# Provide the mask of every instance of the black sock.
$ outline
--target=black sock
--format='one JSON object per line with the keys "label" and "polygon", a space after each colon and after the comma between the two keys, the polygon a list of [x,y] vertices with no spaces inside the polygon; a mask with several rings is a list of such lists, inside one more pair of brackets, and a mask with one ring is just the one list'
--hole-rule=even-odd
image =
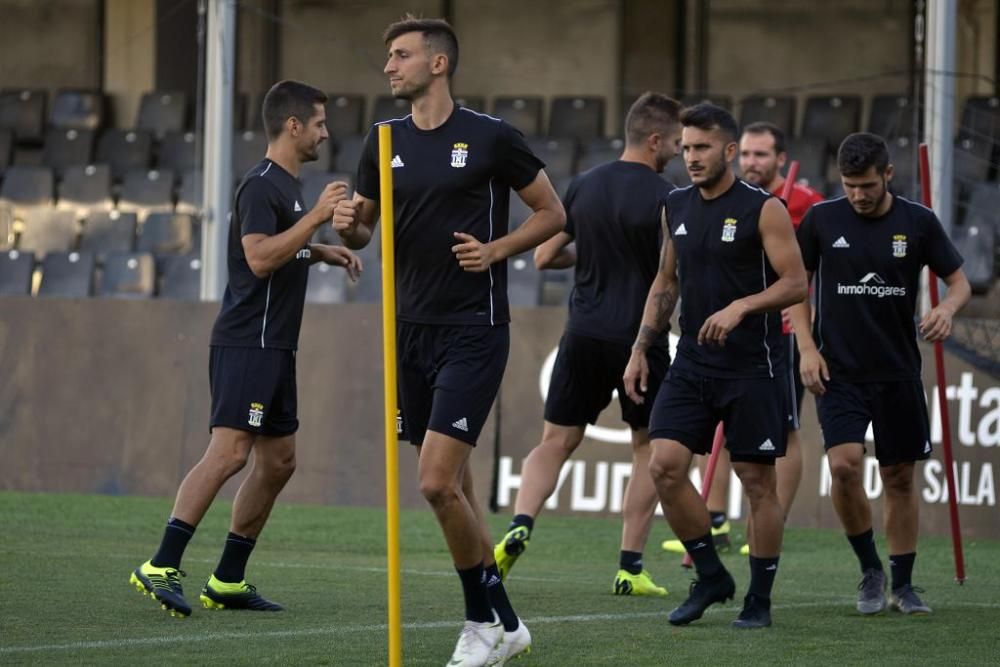
{"label": "black sock", "polygon": [[689,540],[682,540],[685,549],[691,556],[700,579],[711,578],[722,572],[724,568],[719,557],[710,534],[706,534],[702,537]]}
{"label": "black sock", "polygon": [[769,558],[758,558],[751,555],[749,561],[751,576],[748,593],[759,598],[770,599],[771,592],[778,567],[779,557]]}
{"label": "black sock", "polygon": [[891,573],[892,589],[894,590],[911,584],[911,579],[916,553],[912,552],[907,554],[893,555],[889,555],[889,561]]}
{"label": "black sock", "polygon": [[475,622],[492,622],[494,618],[489,595],[486,585],[484,568],[482,562],[475,566],[462,570],[456,568],[461,580],[466,606],[466,619]]}
{"label": "black sock", "polygon": [[534,518],[529,515],[523,514],[516,514],[513,518],[507,529],[508,532],[513,529],[520,526],[526,527],[530,536],[531,531],[533,530]]}
{"label": "black sock", "polygon": [[869,569],[874,569],[880,571],[884,570],[882,564],[878,556],[874,539],[873,530],[872,528],[861,534],[847,537],[855,552],[859,560],[862,572]]}
{"label": "black sock", "polygon": [[156,567],[164,567],[179,568],[184,551],[195,531],[195,527],[179,519],[173,517],[168,521],[159,549],[151,560],[151,564]]}
{"label": "black sock", "polygon": [[620,553],[620,568],[628,572],[633,575],[637,575],[641,573],[643,568],[642,557],[642,552],[638,552],[622,550]]}
{"label": "black sock", "polygon": [[248,560],[256,543],[255,539],[238,535],[230,532],[227,537],[221,559],[214,573],[215,578],[220,581],[228,583],[241,583],[245,577],[245,571]]}
{"label": "black sock", "polygon": [[503,624],[505,630],[511,632],[517,629],[519,621],[506,593],[499,571],[495,563],[485,568],[487,590],[491,606]]}
{"label": "black sock", "polygon": [[720,528],[727,520],[727,516],[725,512],[710,512],[711,526],[716,529]]}

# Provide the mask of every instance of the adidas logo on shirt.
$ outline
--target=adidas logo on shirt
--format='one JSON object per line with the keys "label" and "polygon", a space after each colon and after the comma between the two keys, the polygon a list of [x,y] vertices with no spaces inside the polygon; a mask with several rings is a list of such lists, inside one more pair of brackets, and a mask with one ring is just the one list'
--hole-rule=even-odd
{"label": "adidas logo on shirt", "polygon": [[775,447],[768,437],[759,447],[759,451],[775,451]]}
{"label": "adidas logo on shirt", "polygon": [[300,212],[303,210],[301,204],[296,200],[294,203],[293,211],[296,212]]}
{"label": "adidas logo on shirt", "polygon": [[833,248],[849,248],[850,245],[845,238],[841,235],[832,245]]}
{"label": "adidas logo on shirt", "polygon": [[398,154],[394,156],[391,162],[391,168],[395,169],[396,168],[400,168],[405,166],[400,156]]}
{"label": "adidas logo on shirt", "polygon": [[674,234],[675,236],[686,235],[688,234],[684,223],[681,223],[679,227],[677,229]]}
{"label": "adidas logo on shirt", "polygon": [[453,422],[452,426],[457,429],[465,432],[469,431],[467,420],[465,417]]}

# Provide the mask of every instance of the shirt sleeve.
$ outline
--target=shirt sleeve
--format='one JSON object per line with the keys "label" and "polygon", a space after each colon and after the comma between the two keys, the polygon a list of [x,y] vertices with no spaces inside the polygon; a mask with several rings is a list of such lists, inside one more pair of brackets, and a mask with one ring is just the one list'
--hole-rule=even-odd
{"label": "shirt sleeve", "polygon": [[564,209],[566,213],[566,222],[563,231],[571,236],[575,238],[575,219],[572,212],[572,204],[575,199],[576,193],[578,189],[578,177],[574,177],[568,187],[563,200]]}
{"label": "shirt sleeve", "polygon": [[796,235],[800,248],[805,268],[808,272],[813,272],[817,269],[820,257],[820,246],[818,237],[815,227],[815,222],[816,216],[814,210],[810,209],[805,215],[797,229]]}
{"label": "shirt sleeve", "polygon": [[356,187],[356,192],[367,199],[378,200],[380,193],[380,187],[378,161],[378,124],[370,129],[365,139],[361,153],[357,170]]}
{"label": "shirt sleeve", "polygon": [[236,208],[240,224],[241,237],[250,234],[276,235],[277,231],[277,209],[276,194],[273,187],[264,177],[257,176],[249,179],[240,190],[237,197]]}
{"label": "shirt sleeve", "polygon": [[946,233],[938,218],[933,212],[927,211],[923,219],[924,235],[921,263],[927,265],[938,277],[944,277],[953,273],[963,265],[963,259]]}
{"label": "shirt sleeve", "polygon": [[500,130],[498,138],[498,152],[499,160],[496,173],[500,180],[516,191],[520,190],[529,185],[534,181],[538,173],[545,165],[531,150],[520,131],[504,121],[500,121]]}

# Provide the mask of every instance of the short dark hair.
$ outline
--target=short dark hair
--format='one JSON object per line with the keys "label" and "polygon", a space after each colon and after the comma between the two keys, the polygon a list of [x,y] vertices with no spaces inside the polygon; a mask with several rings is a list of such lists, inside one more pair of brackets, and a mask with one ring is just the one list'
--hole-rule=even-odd
{"label": "short dark hair", "polygon": [[653,133],[667,131],[670,127],[679,123],[681,104],[668,96],[659,93],[646,91],[630,107],[625,120],[625,131],[627,143],[631,145],[640,144]]}
{"label": "short dark hair", "polygon": [[734,118],[727,110],[713,104],[705,102],[686,108],[681,112],[680,121],[684,127],[693,127],[706,131],[718,129],[732,142],[738,142],[738,126]]}
{"label": "short dark hair", "polygon": [[772,123],[764,121],[758,121],[747,125],[743,130],[743,134],[753,134],[757,135],[770,133],[774,139],[775,152],[778,154],[787,152],[785,132],[776,125]]}
{"label": "short dark hair", "polygon": [[282,132],[286,121],[293,116],[304,124],[315,115],[314,104],[325,104],[328,98],[326,94],[316,88],[302,82],[291,80],[283,80],[273,85],[266,94],[262,106],[262,114],[265,131],[269,141],[274,141]]}
{"label": "short dark hair", "polygon": [[875,134],[863,132],[850,134],[844,139],[839,148],[837,159],[839,172],[844,176],[859,176],[867,172],[870,167],[874,166],[879,175],[884,174],[889,164],[889,154],[887,144],[883,138]]}
{"label": "short dark hair", "polygon": [[459,60],[459,48],[457,36],[450,24],[443,19],[425,18],[418,18],[412,14],[406,14],[402,19],[389,25],[384,32],[383,37],[384,43],[388,46],[395,39],[401,35],[413,32],[419,32],[423,35],[426,46],[431,53],[443,53],[448,59],[448,74],[449,78],[453,77],[457,68]]}

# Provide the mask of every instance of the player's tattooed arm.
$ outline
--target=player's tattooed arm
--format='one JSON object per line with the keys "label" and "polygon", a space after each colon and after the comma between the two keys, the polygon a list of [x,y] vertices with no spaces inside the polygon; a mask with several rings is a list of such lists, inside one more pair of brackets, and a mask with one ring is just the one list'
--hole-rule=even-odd
{"label": "player's tattooed arm", "polygon": [[643,319],[633,348],[645,351],[666,331],[680,295],[676,256],[672,241],[667,233],[664,237],[664,241],[658,273],[650,288],[644,309]]}

